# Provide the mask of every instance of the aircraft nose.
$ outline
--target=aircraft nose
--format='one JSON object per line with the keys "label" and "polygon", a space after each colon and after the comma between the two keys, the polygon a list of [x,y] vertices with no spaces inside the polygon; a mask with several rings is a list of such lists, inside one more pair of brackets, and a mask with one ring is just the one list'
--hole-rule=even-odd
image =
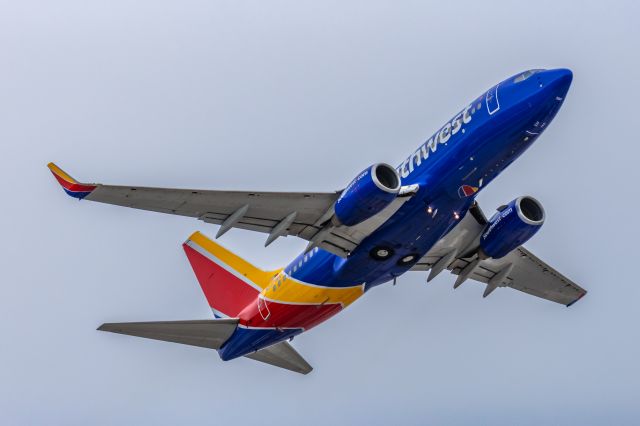
{"label": "aircraft nose", "polygon": [[547,87],[549,91],[551,91],[553,95],[559,97],[564,98],[564,97],[568,91],[573,79],[573,74],[571,70],[563,68],[557,69],[550,70],[546,72]]}

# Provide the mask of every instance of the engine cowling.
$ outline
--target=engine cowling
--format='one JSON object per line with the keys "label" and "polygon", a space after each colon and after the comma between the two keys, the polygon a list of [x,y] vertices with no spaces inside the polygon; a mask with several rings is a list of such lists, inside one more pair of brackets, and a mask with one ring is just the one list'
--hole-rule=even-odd
{"label": "engine cowling", "polygon": [[352,226],[362,222],[380,212],[392,202],[397,196],[401,186],[401,180],[396,170],[390,165],[383,163],[378,163],[364,170],[346,187],[334,205],[335,217],[341,225]]}
{"label": "engine cowling", "polygon": [[501,207],[497,213],[490,219],[480,238],[480,251],[481,257],[489,257],[497,259],[505,256],[514,249],[528,241],[541,227],[545,219],[545,213],[541,204],[535,198],[528,196],[523,196],[512,201],[505,206]]}

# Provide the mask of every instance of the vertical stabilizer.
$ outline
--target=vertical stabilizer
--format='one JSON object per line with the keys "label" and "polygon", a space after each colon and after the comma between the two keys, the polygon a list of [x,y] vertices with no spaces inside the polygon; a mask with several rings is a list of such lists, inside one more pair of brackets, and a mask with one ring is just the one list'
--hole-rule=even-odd
{"label": "vertical stabilizer", "polygon": [[275,273],[261,270],[198,232],[194,232],[183,245],[185,252],[210,306],[216,316],[235,318],[250,303],[255,303],[261,290],[266,287]]}

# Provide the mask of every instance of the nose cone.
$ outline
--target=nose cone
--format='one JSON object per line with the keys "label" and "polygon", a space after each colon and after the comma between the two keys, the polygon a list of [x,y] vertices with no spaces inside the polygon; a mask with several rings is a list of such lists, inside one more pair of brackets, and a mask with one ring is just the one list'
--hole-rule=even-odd
{"label": "nose cone", "polygon": [[560,69],[555,69],[546,71],[544,78],[547,88],[553,95],[562,98],[564,98],[569,89],[573,78],[573,74],[571,70],[562,68]]}

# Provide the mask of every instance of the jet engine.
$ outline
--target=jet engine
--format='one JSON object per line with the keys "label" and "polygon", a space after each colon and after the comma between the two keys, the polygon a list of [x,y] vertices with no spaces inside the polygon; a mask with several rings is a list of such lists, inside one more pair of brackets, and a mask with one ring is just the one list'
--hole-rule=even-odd
{"label": "jet engine", "polygon": [[545,219],[545,213],[541,204],[531,196],[522,196],[499,208],[497,213],[490,219],[480,238],[480,255],[485,258],[489,257],[497,259],[505,256],[514,249],[528,241],[541,227]]}
{"label": "jet engine", "polygon": [[346,187],[334,205],[335,217],[340,225],[352,226],[360,223],[380,212],[396,198],[401,188],[401,180],[396,170],[388,164],[378,163],[364,170]]}

